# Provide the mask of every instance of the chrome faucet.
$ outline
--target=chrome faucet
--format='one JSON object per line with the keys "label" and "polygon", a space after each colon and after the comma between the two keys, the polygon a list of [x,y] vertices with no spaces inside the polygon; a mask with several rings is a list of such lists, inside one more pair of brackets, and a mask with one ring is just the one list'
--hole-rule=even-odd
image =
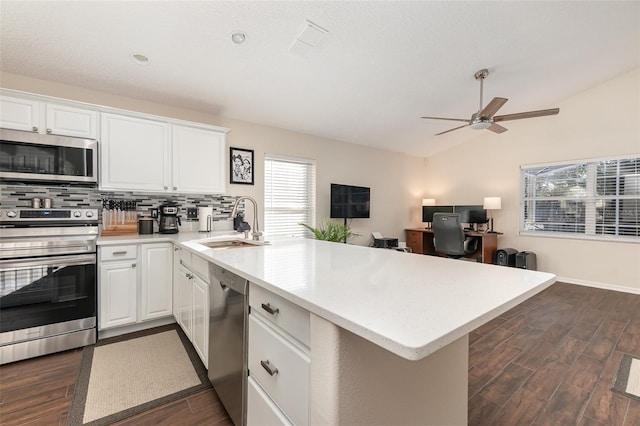
{"label": "chrome faucet", "polygon": [[254,209],[253,218],[253,225],[252,236],[253,240],[258,241],[263,233],[259,231],[258,215],[257,202],[252,197],[246,196],[242,196],[237,199],[234,205],[231,213],[231,217],[234,218],[238,215],[238,207],[241,201],[246,200],[250,201],[253,205]]}

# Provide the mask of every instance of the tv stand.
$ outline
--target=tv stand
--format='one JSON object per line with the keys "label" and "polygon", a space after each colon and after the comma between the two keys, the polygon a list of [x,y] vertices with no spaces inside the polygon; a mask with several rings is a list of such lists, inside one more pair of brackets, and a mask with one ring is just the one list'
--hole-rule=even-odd
{"label": "tv stand", "polygon": [[[414,253],[430,255],[438,255],[435,250],[433,242],[433,230],[429,228],[425,229],[421,228],[416,228],[412,229],[405,229],[407,245]],[[482,263],[492,264],[497,247],[497,238],[500,233],[481,232],[470,230],[464,230],[466,237],[475,237],[480,239],[480,243],[477,250],[473,253],[465,256],[471,258],[477,258],[481,255]]]}

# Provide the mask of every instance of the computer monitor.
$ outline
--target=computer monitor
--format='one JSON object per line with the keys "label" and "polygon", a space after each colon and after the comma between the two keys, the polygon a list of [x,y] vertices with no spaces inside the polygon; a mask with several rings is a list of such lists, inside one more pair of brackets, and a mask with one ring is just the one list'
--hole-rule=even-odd
{"label": "computer monitor", "polygon": [[433,217],[434,213],[440,212],[445,213],[453,213],[453,206],[422,206],[422,222],[426,222],[431,223],[433,222]]}
{"label": "computer monitor", "polygon": [[460,213],[460,223],[473,224],[485,224],[488,220],[486,211],[482,205],[463,205],[461,206],[457,205],[453,207],[455,213]]}

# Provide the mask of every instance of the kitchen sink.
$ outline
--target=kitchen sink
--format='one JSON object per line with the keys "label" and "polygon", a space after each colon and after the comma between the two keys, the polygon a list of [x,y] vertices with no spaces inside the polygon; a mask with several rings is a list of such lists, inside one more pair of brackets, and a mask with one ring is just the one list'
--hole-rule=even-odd
{"label": "kitchen sink", "polygon": [[196,242],[208,248],[216,250],[228,249],[248,247],[255,247],[259,245],[264,245],[264,242],[257,242],[242,240],[202,240]]}

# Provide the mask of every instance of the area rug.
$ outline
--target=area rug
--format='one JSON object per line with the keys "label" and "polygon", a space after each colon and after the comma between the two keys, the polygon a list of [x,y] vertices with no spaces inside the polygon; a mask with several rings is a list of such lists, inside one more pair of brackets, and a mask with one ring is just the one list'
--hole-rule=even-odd
{"label": "area rug", "polygon": [[612,390],[623,394],[632,398],[639,399],[640,401],[640,359],[624,354],[614,380]]}
{"label": "area rug", "polygon": [[204,366],[184,333],[175,324],[132,334],[99,341],[96,345],[85,347],[80,371],[66,425],[73,426],[87,425],[94,426],[106,425],[150,409],[184,397],[197,391],[211,387]]}

